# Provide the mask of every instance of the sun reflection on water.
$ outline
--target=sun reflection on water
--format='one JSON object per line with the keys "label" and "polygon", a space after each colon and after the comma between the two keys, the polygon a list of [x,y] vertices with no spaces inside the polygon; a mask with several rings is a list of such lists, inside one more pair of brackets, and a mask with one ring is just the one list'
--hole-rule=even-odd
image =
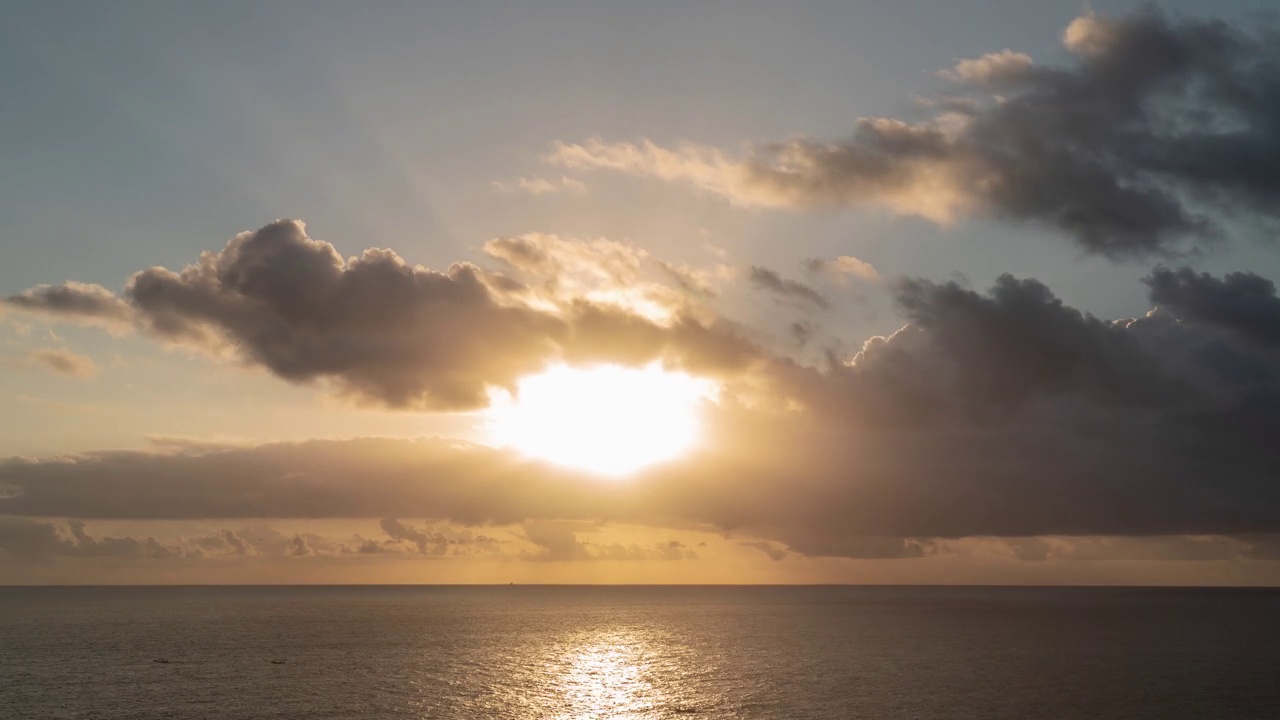
{"label": "sun reflection on water", "polygon": [[715,678],[722,670],[718,651],[690,646],[683,637],[642,625],[622,628],[605,623],[593,629],[565,629],[561,632],[548,631],[543,642],[521,648],[510,648],[495,661],[491,653],[476,667],[489,691],[468,699],[459,709],[464,717],[518,718],[522,720],[670,720],[692,716],[710,718],[737,717],[723,691],[715,689]]}
{"label": "sun reflection on water", "polygon": [[653,710],[663,704],[662,690],[653,683],[652,653],[644,638],[635,633],[616,631],[595,636],[587,642],[568,649],[553,665],[550,691],[553,696],[558,696],[557,720],[596,718],[636,719],[654,717]]}

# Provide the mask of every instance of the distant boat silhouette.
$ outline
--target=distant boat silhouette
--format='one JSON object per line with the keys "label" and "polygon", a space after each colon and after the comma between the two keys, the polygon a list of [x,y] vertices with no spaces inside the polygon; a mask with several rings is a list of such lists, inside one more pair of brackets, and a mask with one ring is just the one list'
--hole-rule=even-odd
{"label": "distant boat silhouette", "polygon": [[154,664],[155,663],[168,664],[171,662],[169,660],[161,658],[157,658],[153,659]]}
{"label": "distant boat silhouette", "polygon": [[277,665],[286,663],[286,661],[282,659],[274,659],[270,661],[273,664],[277,664]]}

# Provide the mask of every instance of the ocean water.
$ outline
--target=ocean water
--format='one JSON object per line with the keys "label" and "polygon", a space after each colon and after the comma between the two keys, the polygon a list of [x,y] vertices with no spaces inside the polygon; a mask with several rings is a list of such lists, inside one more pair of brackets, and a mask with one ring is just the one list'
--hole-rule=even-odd
{"label": "ocean water", "polygon": [[0,718],[202,719],[453,718],[750,718],[797,720],[811,718],[1223,718],[1280,718],[1280,590],[774,587],[490,587],[0,588]]}

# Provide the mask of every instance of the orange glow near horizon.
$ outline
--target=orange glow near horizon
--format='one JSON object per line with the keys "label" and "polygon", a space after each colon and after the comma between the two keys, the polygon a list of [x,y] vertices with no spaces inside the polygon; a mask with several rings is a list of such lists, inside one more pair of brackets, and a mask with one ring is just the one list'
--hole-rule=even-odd
{"label": "orange glow near horizon", "polygon": [[694,448],[701,437],[700,405],[715,395],[716,385],[711,381],[668,370],[656,362],[640,369],[610,365],[576,368],[558,364],[537,375],[521,379],[515,396],[498,394],[491,411],[490,435],[499,445],[510,447],[531,457],[603,475],[624,476],[650,465],[674,459]]}

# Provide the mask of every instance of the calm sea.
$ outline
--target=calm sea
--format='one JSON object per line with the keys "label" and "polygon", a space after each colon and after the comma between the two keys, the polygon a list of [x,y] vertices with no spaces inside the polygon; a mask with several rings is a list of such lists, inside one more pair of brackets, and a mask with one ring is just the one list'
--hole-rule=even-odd
{"label": "calm sea", "polygon": [[351,718],[750,718],[797,720],[805,718],[1280,718],[1280,590],[763,587],[498,587],[0,588],[0,718],[292,719]]}

